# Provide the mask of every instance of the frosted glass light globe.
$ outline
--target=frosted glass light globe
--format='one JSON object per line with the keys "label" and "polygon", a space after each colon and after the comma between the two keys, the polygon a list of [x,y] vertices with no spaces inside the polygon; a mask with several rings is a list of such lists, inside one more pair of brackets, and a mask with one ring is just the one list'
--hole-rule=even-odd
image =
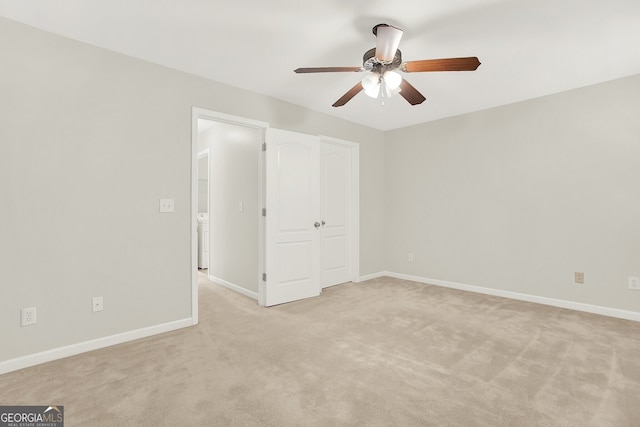
{"label": "frosted glass light globe", "polygon": [[380,90],[380,78],[379,74],[371,72],[363,78],[362,82],[361,82],[364,90],[367,95],[373,98],[377,98],[379,94]]}
{"label": "frosted glass light globe", "polygon": [[402,81],[402,79],[401,75],[396,72],[392,71],[386,71],[383,76],[383,78],[385,82],[386,87],[391,90],[393,90],[397,89],[400,85]]}

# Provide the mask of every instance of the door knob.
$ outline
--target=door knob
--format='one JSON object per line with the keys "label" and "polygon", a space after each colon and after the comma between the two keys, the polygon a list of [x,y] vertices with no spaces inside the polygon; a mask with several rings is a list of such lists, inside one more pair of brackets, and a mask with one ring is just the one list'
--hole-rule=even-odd
{"label": "door knob", "polygon": [[319,222],[315,222],[314,225],[317,230],[321,225]]}

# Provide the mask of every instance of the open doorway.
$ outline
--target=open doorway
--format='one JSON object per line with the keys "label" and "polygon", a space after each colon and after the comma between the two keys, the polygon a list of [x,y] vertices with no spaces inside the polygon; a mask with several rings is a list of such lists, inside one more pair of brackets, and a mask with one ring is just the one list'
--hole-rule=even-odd
{"label": "open doorway", "polygon": [[[199,195],[205,185],[200,186],[202,174],[192,173],[192,209],[194,213],[192,237],[196,245],[192,244],[193,258],[192,292],[193,314],[197,313],[198,271],[204,271],[200,267],[206,264],[208,279],[257,300],[261,278],[264,270],[262,209],[264,196],[263,191],[262,145],[267,124],[237,117],[194,108],[192,124],[192,150],[199,155],[193,157],[195,171],[204,169],[200,162],[207,158],[206,195]],[[208,221],[208,251],[206,263],[198,262],[199,249],[198,242],[198,217],[204,207],[202,203],[206,196],[206,210]]]}

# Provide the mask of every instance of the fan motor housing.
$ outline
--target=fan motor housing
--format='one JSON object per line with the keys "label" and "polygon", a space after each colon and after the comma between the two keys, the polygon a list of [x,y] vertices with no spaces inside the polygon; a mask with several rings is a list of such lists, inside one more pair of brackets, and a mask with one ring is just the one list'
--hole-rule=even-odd
{"label": "fan motor housing", "polygon": [[366,52],[363,56],[363,66],[367,71],[383,72],[389,69],[395,69],[399,68],[402,63],[402,55],[400,50],[398,49],[395,54],[393,60],[389,63],[381,62],[375,57],[376,49],[375,47]]}

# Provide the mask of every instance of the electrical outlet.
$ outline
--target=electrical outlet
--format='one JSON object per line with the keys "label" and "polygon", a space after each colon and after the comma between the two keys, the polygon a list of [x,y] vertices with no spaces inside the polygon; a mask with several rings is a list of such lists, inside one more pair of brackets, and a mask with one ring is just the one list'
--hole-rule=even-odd
{"label": "electrical outlet", "polygon": [[21,311],[21,326],[25,326],[37,324],[37,320],[36,316],[37,312],[36,307],[30,307],[28,308],[22,308]]}
{"label": "electrical outlet", "polygon": [[97,296],[99,297],[93,297],[92,302],[93,312],[95,312],[102,311],[104,307],[103,304],[103,297],[101,296]]}
{"label": "electrical outlet", "polygon": [[413,262],[414,260],[414,254],[412,253],[408,253],[408,258],[406,259],[410,262]]}
{"label": "electrical outlet", "polygon": [[584,273],[582,272],[575,272],[575,276],[574,279],[575,283],[580,284],[584,284]]}
{"label": "electrical outlet", "polygon": [[160,199],[160,212],[163,213],[172,213],[176,210],[175,209],[174,199]]}
{"label": "electrical outlet", "polygon": [[628,276],[628,288],[634,290],[640,290],[640,277],[634,277],[630,276],[629,278]]}

